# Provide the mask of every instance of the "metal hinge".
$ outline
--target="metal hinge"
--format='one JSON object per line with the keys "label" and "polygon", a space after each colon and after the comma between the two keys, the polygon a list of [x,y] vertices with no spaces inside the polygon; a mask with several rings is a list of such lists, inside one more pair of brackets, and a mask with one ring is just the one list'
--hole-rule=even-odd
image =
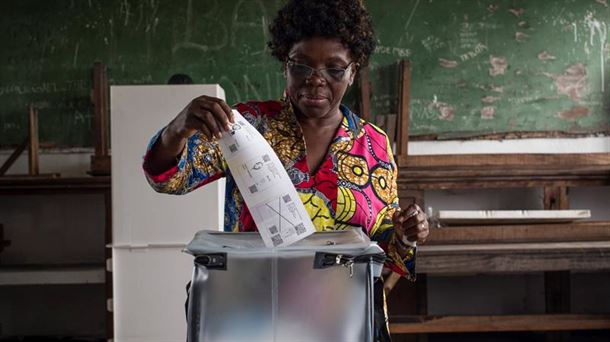
{"label": "metal hinge", "polygon": [[211,254],[197,255],[194,262],[196,264],[204,266],[209,269],[220,270],[226,270],[227,264],[227,253],[209,253]]}
{"label": "metal hinge", "polygon": [[338,265],[341,265],[348,268],[350,279],[353,275],[353,271],[354,257],[349,255],[337,254],[319,252],[315,254],[314,261],[314,268],[319,269],[326,268]]}
{"label": "metal hinge", "polygon": [[351,278],[353,275],[353,271],[354,263],[363,263],[374,262],[383,263],[385,260],[385,254],[381,253],[379,254],[375,254],[355,256],[350,255],[340,254],[321,252],[316,252],[314,259],[314,268],[319,269],[326,268],[338,265],[341,265],[349,269],[349,274]]}

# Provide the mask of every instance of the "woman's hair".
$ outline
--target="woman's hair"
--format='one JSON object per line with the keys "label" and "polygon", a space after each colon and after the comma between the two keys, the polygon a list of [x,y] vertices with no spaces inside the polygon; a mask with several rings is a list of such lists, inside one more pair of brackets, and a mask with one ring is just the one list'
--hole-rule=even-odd
{"label": "woman's hair", "polygon": [[286,61],[290,50],[294,44],[304,39],[318,36],[332,38],[338,38],[350,51],[353,58],[361,67],[366,65],[370,56],[374,50],[376,43],[370,15],[363,5],[361,0],[290,0],[287,4],[279,10],[277,16],[269,27],[272,38],[268,43],[273,55],[281,61]]}

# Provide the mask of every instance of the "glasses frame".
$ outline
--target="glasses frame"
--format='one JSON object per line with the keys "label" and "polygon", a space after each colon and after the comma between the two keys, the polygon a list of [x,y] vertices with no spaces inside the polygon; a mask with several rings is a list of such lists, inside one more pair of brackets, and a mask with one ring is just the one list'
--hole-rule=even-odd
{"label": "glasses frame", "polygon": [[[307,80],[313,76],[314,72],[319,72],[317,73],[328,82],[341,82],[345,80],[348,69],[351,69],[355,62],[351,61],[345,68],[338,68],[334,67],[330,68],[319,68],[317,69],[305,64],[298,63],[294,60],[288,57],[286,63],[287,71],[294,77],[300,79]],[[303,76],[295,75],[291,70],[291,66],[296,66],[294,65],[304,67],[309,70],[309,74],[307,76]],[[339,70],[343,72],[343,73],[340,79],[337,79],[333,76],[328,73],[328,70]]]}

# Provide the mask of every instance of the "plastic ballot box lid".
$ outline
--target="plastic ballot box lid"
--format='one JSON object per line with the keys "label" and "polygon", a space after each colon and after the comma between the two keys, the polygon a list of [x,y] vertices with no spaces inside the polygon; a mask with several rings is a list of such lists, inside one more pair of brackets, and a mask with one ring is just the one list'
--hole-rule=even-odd
{"label": "plastic ballot box lid", "polygon": [[371,241],[367,235],[360,229],[355,229],[317,232],[289,246],[276,248],[270,248],[266,247],[258,232],[220,232],[205,230],[197,232],[194,238],[186,247],[185,251],[190,254],[197,256],[197,255],[214,251],[218,252],[222,251],[236,253],[244,252],[249,253],[267,253],[271,254],[283,251],[317,251],[321,250],[334,251],[343,250],[361,254],[368,254],[383,253],[383,251],[376,243]]}
{"label": "plastic ballot box lid", "polygon": [[195,256],[194,268],[187,313],[189,341],[371,341],[373,336],[373,281],[380,275],[385,257],[383,250],[358,228],[340,231],[317,232],[289,246],[278,248],[266,248],[258,233],[240,233],[199,231],[184,251]]}

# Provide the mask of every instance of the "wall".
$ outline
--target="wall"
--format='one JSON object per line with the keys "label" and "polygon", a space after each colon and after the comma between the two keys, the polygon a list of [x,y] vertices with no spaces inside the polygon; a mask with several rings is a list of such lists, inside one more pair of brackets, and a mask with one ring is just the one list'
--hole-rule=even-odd
{"label": "wall", "polygon": [[[397,60],[406,59],[413,61],[411,115],[411,134],[445,137],[461,137],[510,131],[559,132],[575,133],[608,132],[610,127],[606,62],[610,54],[607,33],[610,11],[603,1],[452,0],[366,1],[375,24],[379,45],[371,61],[373,116],[397,112]],[[271,57],[265,43],[269,38],[266,29],[283,0],[220,1],[100,0],[78,1],[13,0],[0,2],[0,39],[5,42],[0,54],[0,147],[19,144],[26,135],[26,105],[33,102],[40,110],[41,141],[49,146],[65,147],[90,146],[92,109],[89,99],[92,63],[97,60],[108,64],[110,83],[114,85],[147,84],[164,84],[172,73],[186,72],[198,83],[218,83],[226,90],[228,102],[281,97],[284,85],[280,64]]]}

